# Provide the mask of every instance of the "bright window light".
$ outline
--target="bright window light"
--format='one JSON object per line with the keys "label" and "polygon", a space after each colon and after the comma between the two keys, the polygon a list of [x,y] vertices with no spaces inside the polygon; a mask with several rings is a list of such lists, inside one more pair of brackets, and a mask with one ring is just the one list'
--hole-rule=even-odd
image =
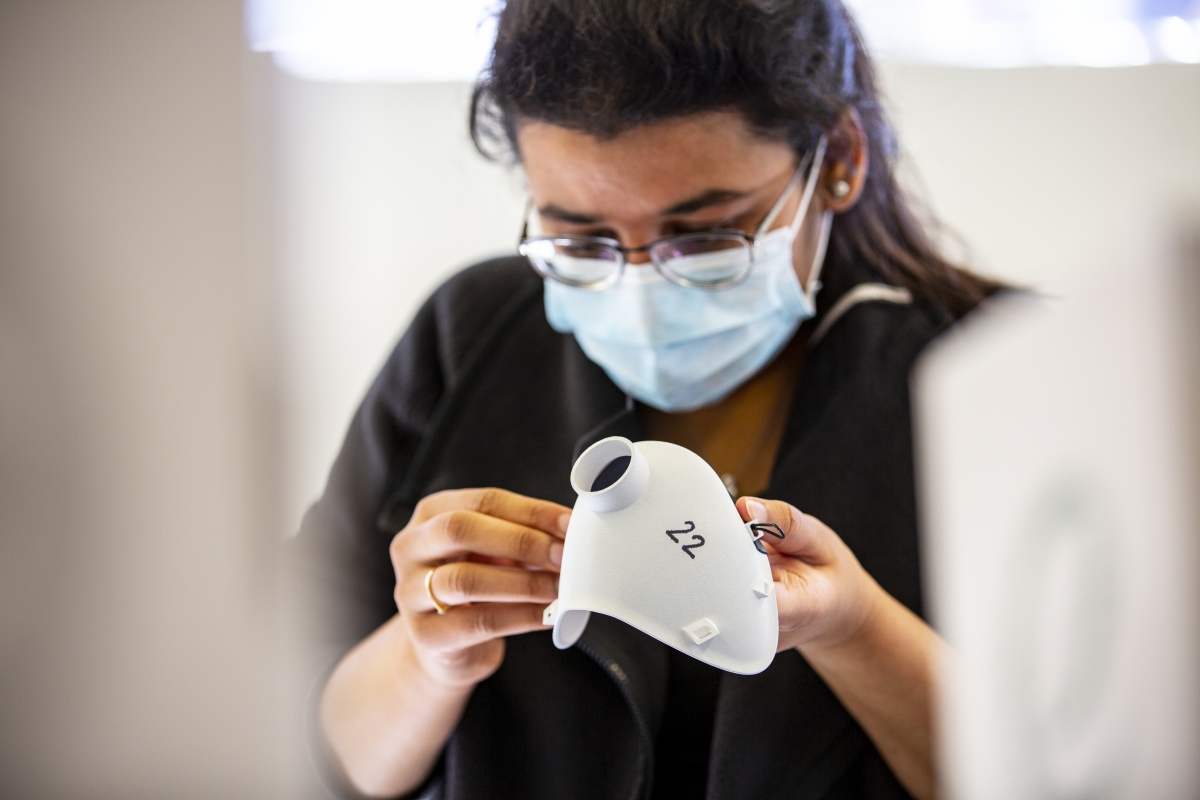
{"label": "bright window light", "polygon": [[[1130,66],[1160,61],[1200,64],[1200,0],[846,0],[874,53],[883,60],[974,67],[1009,67],[1039,65]],[[485,64],[494,35],[494,16],[502,0],[246,0],[247,29],[252,49],[271,53],[278,64],[289,73],[312,80],[391,82],[472,80]]]}
{"label": "bright window light", "polygon": [[1183,63],[1200,63],[1200,32],[1195,27],[1179,17],[1168,17],[1159,22],[1157,32],[1158,45],[1165,56],[1170,60]]}
{"label": "bright window light", "polygon": [[270,52],[278,65],[288,73],[312,80],[364,82],[424,82],[473,80],[484,66],[494,39],[494,0],[246,0],[247,33],[253,51]]}
{"label": "bright window light", "polygon": [[1190,61],[1198,26],[1186,20],[1200,18],[1200,0],[845,0],[855,14],[874,53],[883,60],[975,67],[1052,65],[1105,67],[1141,65],[1157,61]]}

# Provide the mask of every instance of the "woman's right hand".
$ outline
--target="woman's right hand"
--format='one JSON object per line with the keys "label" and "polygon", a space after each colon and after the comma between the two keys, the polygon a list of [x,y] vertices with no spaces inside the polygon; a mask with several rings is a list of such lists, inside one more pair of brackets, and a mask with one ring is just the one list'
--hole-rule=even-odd
{"label": "woman's right hand", "polygon": [[[394,537],[389,549],[396,577],[395,599],[415,655],[423,671],[435,682],[447,687],[470,687],[492,674],[502,664],[506,636],[542,629],[543,608],[557,597],[558,574],[570,508],[497,489],[446,490],[429,496],[419,502],[408,525]],[[447,610],[439,615],[425,584],[432,569],[432,594]]]}
{"label": "woman's right hand", "polygon": [[[408,525],[391,541],[390,553],[396,577],[395,598],[399,612],[344,656],[327,681],[321,702],[321,724],[327,741],[350,782],[364,795],[386,797],[412,792],[426,778],[462,715],[474,685],[494,672],[503,661],[506,636],[542,629],[543,608],[557,597],[558,570],[570,510],[563,506],[495,489],[443,491],[420,501]],[[425,579],[433,569],[432,593],[447,610],[439,615],[426,590]]]}

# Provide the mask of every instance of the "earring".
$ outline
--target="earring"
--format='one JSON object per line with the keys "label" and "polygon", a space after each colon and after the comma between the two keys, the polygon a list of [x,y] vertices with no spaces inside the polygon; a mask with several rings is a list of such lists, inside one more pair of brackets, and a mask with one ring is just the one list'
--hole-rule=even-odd
{"label": "earring", "polygon": [[836,181],[831,188],[831,191],[834,198],[838,200],[844,199],[851,191],[851,186],[845,179]]}

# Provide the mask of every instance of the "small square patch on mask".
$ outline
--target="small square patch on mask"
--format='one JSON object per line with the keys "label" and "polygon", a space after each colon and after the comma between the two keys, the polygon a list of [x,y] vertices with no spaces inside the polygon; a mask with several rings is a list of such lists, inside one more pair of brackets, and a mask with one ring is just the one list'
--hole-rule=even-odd
{"label": "small square patch on mask", "polygon": [[714,623],[705,617],[683,628],[686,634],[698,645],[710,640],[719,634],[719,631]]}
{"label": "small square patch on mask", "polygon": [[753,590],[756,596],[760,598],[765,598],[771,595],[772,582],[765,580],[760,580],[754,585]]}

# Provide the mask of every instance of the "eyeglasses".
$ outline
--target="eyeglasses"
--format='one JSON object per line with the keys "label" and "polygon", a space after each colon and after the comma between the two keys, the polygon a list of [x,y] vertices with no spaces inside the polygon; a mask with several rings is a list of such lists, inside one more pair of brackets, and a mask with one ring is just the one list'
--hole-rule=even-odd
{"label": "eyeglasses", "polygon": [[528,211],[518,249],[542,276],[573,287],[594,291],[606,290],[620,280],[630,254],[647,253],[655,269],[666,279],[681,286],[717,290],[736,286],[748,277],[754,267],[754,241],[768,231],[785,204],[787,198],[800,182],[812,158],[811,153],[801,163],[767,216],[752,235],[737,229],[717,229],[700,233],[665,237],[639,247],[625,248],[615,239],[571,234],[528,237]]}

